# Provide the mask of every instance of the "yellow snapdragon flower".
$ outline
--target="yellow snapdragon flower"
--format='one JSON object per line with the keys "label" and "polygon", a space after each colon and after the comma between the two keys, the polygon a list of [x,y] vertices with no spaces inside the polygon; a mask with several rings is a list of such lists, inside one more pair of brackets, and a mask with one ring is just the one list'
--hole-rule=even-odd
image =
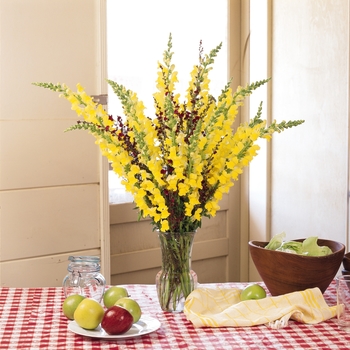
{"label": "yellow snapdragon flower", "polygon": [[79,83],[74,92],[64,84],[38,83],[34,84],[59,92],[61,96],[69,101],[72,109],[84,119],[67,130],[84,129],[94,136],[102,154],[111,162],[112,168],[121,178],[124,186],[134,197],[135,204],[142,216],[151,218],[153,225],[162,231],[183,232],[193,231],[200,227],[202,216],[214,216],[219,208],[219,202],[238,179],[243,170],[258,153],[259,147],[255,142],[260,138],[271,139],[274,132],[280,132],[304,121],[272,122],[268,127],[261,117],[261,104],[254,119],[233,129],[233,124],[238,114],[238,108],[254,90],[268,82],[269,79],[238,87],[234,92],[228,83],[218,97],[211,96],[209,75],[221,44],[204,56],[200,45],[199,62],[193,66],[184,101],[175,90],[178,74],[172,61],[172,43],[170,35],[167,48],[163,55],[163,61],[158,63],[156,82],[157,91],[153,94],[155,111],[154,115],[146,116],[144,103],[139,100],[136,93],[113,81],[107,81],[121,102],[124,116],[115,119],[106,112],[101,104],[96,103]]}

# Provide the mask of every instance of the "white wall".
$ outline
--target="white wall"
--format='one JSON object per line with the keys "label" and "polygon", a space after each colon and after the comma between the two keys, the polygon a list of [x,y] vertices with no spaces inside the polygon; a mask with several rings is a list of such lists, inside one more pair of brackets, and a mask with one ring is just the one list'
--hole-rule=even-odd
{"label": "white wall", "polygon": [[349,2],[341,0],[330,1],[326,0],[274,0],[273,4],[272,31],[272,117],[277,120],[304,119],[305,123],[274,138],[272,142],[272,153],[271,234],[274,235],[284,230],[289,238],[300,238],[313,235],[338,241],[349,244],[347,221],[348,209],[348,171],[349,147],[348,143],[349,99]]}
{"label": "white wall", "polygon": [[100,158],[99,151],[91,136],[84,132],[62,132],[77,120],[67,101],[58,98],[58,94],[33,86],[32,82],[64,82],[74,87],[78,81],[92,94],[100,94],[102,64],[101,57],[99,0],[0,0],[0,78],[0,275],[0,286],[30,286],[61,285],[68,264],[66,259],[70,255],[100,255]]}
{"label": "white wall", "polygon": [[[344,243],[348,252],[350,242],[348,222],[349,160],[349,87],[349,2],[341,0],[250,0],[251,11],[258,12],[251,26],[251,46],[258,39],[260,45],[265,32],[267,36],[267,68],[265,63],[264,50],[256,51],[256,47],[251,48],[251,54],[258,67],[254,67],[272,77],[268,90],[267,101],[264,105],[268,119],[277,121],[302,119],[306,122],[299,126],[274,135],[272,140],[260,152],[258,159],[254,160],[250,167],[249,216],[249,239],[267,241],[276,234],[285,231],[288,239],[302,238],[312,236],[331,239]],[[251,259],[249,259],[249,280],[261,280]],[[265,7],[263,11],[257,9],[257,4]]]}

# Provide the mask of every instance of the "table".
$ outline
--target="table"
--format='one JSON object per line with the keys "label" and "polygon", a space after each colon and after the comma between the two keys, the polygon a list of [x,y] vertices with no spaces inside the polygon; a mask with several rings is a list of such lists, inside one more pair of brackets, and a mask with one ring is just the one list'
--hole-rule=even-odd
{"label": "table", "polygon": [[[140,337],[122,340],[103,340],[81,336],[71,332],[67,327],[69,322],[61,312],[61,308],[64,298],[62,288],[0,288],[0,349],[89,349],[93,350],[106,349],[198,349],[202,350],[239,349],[350,349],[350,334],[339,330],[335,318],[315,325],[306,325],[291,321],[286,329],[274,330],[263,326],[240,328],[201,328],[195,329],[182,313],[167,313],[160,310],[154,285],[127,285],[128,293],[138,301],[142,309],[143,313],[159,319],[161,326],[157,331]],[[327,290],[324,295],[328,305],[335,305],[336,301],[334,281]],[[247,284],[239,283],[227,283],[223,284],[210,284],[205,286],[211,287],[220,286],[242,288]]]}

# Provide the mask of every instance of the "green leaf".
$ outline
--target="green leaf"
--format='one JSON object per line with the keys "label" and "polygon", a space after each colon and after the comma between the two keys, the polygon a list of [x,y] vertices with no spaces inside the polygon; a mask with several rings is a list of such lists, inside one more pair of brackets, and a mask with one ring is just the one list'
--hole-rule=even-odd
{"label": "green leaf", "polygon": [[277,249],[275,250],[291,253],[298,254],[302,254],[302,244],[301,242],[293,241],[289,241],[287,242],[283,242],[281,246]]}
{"label": "green leaf", "polygon": [[278,234],[273,237],[265,248],[271,250],[275,250],[277,249],[282,245],[283,241],[286,236],[285,232],[281,232],[283,233]]}
{"label": "green leaf", "polygon": [[303,255],[314,256],[323,256],[328,255],[332,253],[332,250],[327,246],[319,246],[317,243],[318,237],[308,237],[303,241],[302,246],[302,253]]}

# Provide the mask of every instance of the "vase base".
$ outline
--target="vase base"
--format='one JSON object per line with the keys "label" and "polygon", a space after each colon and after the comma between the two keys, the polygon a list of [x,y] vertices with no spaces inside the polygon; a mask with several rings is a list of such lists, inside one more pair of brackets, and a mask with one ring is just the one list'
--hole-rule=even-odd
{"label": "vase base", "polygon": [[[164,298],[165,293],[164,286],[161,281],[164,277],[162,269],[156,274],[156,285],[158,296],[159,301],[162,311],[174,313],[179,313],[183,312],[184,308],[186,297],[182,294],[173,301],[173,297],[168,298]],[[196,271],[190,270],[189,276],[190,274],[191,285],[190,290],[188,294],[197,288],[198,281],[197,280],[197,276]]]}

